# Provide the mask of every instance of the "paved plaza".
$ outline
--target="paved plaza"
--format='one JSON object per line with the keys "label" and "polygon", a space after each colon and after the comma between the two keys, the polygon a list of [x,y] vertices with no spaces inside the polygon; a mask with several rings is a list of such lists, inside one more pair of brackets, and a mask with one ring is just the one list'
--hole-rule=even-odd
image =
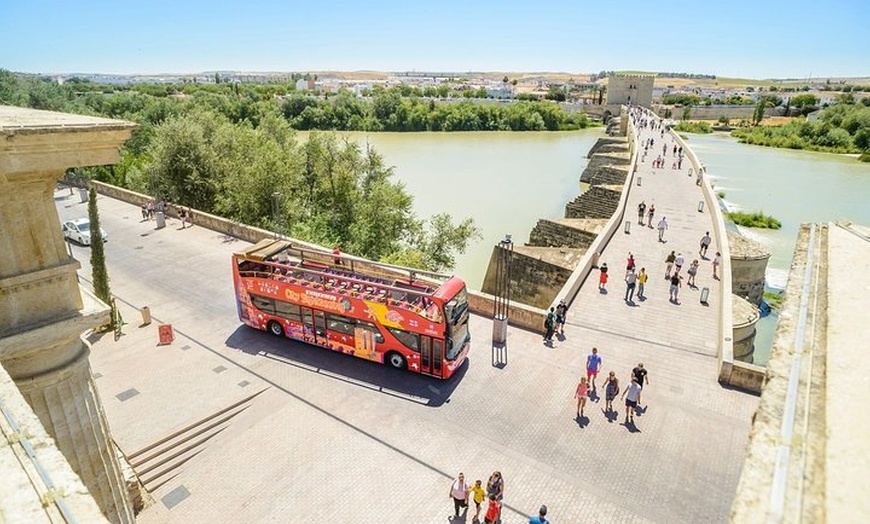
{"label": "paved plaza", "polygon": [[[118,343],[109,335],[94,339],[91,361],[114,438],[128,456],[238,402],[246,405],[152,492],[154,502],[138,516],[139,523],[235,522],[446,523],[454,505],[447,495],[451,481],[461,470],[472,483],[500,469],[506,481],[503,523],[523,523],[545,503],[553,523],[727,522],[742,463],[756,397],[719,387],[715,354],[715,299],[709,308],[698,304],[697,292],[682,288],[682,306],[669,304],[663,275],[665,250],[682,249],[690,263],[710,216],[696,212],[700,191],[688,176],[667,169],[648,173],[651,157],[641,167],[643,193],[630,194],[629,209],[643,196],[671,221],[667,244],[658,245],[653,229],[616,235],[604,255],[613,271],[608,295],[597,294],[597,278],[590,278],[571,309],[565,335],[548,348],[537,333],[509,329],[506,366],[492,366],[491,321],[472,316],[472,348],[468,364],[448,382],[403,372],[248,329],[238,321],[232,290],[230,254],[245,243],[196,226],[184,229],[173,219],[160,231],[133,206],[99,196],[112,289],[128,323]],[[603,412],[604,400],[587,404],[585,420],[576,420],[573,392],[592,346],[599,347],[604,373],[614,369],[624,384],[632,367],[642,360],[649,371],[650,383],[642,395],[645,409],[632,426]],[[622,269],[629,250],[650,273],[646,301],[633,308],[623,302]],[[86,204],[60,190],[55,196],[62,219],[87,215]],[[89,248],[73,246],[83,284],[90,287]],[[157,322],[173,324],[177,339],[170,345],[158,346]],[[707,261],[699,271],[698,285],[714,286]],[[156,322],[142,327],[138,307],[148,305]],[[472,522],[473,511],[455,522]]]}

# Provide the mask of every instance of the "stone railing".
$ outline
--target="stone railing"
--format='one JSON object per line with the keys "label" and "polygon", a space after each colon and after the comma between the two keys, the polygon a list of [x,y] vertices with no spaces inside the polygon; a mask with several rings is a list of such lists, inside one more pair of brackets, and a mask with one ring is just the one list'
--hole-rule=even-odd
{"label": "stone railing", "polygon": [[731,295],[732,281],[730,249],[723,214],[705,168],[691,148],[675,131],[669,131],[675,141],[683,148],[695,174],[702,173],[701,185],[705,206],[712,219],[712,231],[714,240],[722,259],[720,267],[720,291],[718,298],[720,313],[718,324],[718,341],[719,383],[755,392],[760,392],[766,371],[763,367],[735,360],[734,353],[732,303]]}
{"label": "stone railing", "polygon": [[619,199],[615,210],[597,237],[592,243],[575,269],[553,302],[552,307],[556,306],[561,299],[570,304],[579,291],[582,285],[593,269],[594,254],[602,252],[613,236],[621,227],[623,222],[630,188],[634,182],[636,175],[634,168],[637,161],[638,148],[636,147],[635,128],[627,111],[622,117],[628,119],[628,130],[627,137],[629,145],[630,155],[629,170]]}

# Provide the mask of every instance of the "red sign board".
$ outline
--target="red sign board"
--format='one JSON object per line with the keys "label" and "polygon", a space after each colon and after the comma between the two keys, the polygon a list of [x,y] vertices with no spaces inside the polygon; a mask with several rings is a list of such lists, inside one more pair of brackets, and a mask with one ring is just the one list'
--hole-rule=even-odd
{"label": "red sign board", "polygon": [[172,343],[174,340],[174,334],[173,329],[171,324],[163,324],[158,326],[159,338],[159,345],[166,345]]}

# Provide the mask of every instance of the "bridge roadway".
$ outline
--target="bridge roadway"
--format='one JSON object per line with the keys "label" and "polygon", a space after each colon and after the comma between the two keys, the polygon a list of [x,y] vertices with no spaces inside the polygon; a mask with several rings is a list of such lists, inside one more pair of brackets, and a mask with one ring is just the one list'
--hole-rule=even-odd
{"label": "bridge roadway", "polygon": [[[268,335],[242,326],[235,315],[229,256],[242,242],[199,227],[183,229],[175,219],[159,231],[133,206],[100,196],[102,225],[111,238],[106,247],[112,289],[127,323],[120,341],[93,336],[92,365],[115,440],[127,455],[137,452],[187,426],[206,427],[198,422],[262,389],[266,390],[221,427],[160,451],[168,462],[152,471],[138,465],[155,501],[138,516],[139,523],[188,522],[330,522],[351,523],[446,522],[453,505],[447,495],[452,477],[462,471],[469,480],[486,479],[493,470],[500,470],[506,480],[504,523],[522,523],[543,503],[548,505],[552,522],[706,523],[727,521],[757,398],[722,388],[716,383],[716,361],[700,332],[716,312],[694,306],[698,293],[683,289],[683,306],[668,305],[660,273],[664,249],[678,246],[689,254],[697,241],[697,221],[709,219],[694,210],[695,195],[681,208],[676,196],[696,189],[687,176],[665,170],[654,174],[644,171],[643,191],[656,191],[656,205],[672,222],[668,245],[649,244],[654,232],[645,229],[615,240],[606,253],[614,275],[609,296],[597,296],[584,286],[564,336],[548,348],[537,333],[509,329],[506,367],[491,364],[491,322],[484,317],[472,316],[473,347],[467,366],[449,382],[389,370],[381,366]],[[588,404],[585,420],[575,421],[574,389],[591,346],[599,347],[605,373],[613,369],[624,381],[635,364],[643,360],[651,376],[642,400],[647,409],[630,425],[604,415],[603,400]],[[648,301],[633,309],[622,303],[618,276],[626,251],[634,251],[653,276],[648,286]],[[86,205],[61,190],[55,196],[61,219],[86,216]],[[171,345],[158,346],[157,321],[174,325],[176,339]],[[72,246],[73,254],[82,262],[81,281],[89,287],[88,247]],[[137,307],[148,305],[156,322],[143,328]],[[160,468],[173,469],[155,480]]]}

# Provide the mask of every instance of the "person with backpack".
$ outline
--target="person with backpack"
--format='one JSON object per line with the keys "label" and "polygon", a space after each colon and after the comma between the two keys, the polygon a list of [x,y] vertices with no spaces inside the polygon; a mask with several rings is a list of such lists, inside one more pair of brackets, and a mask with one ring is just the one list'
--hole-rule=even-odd
{"label": "person with backpack", "polygon": [[555,316],[554,309],[555,308],[551,307],[544,322],[545,333],[543,338],[544,342],[551,342],[555,329]]}

